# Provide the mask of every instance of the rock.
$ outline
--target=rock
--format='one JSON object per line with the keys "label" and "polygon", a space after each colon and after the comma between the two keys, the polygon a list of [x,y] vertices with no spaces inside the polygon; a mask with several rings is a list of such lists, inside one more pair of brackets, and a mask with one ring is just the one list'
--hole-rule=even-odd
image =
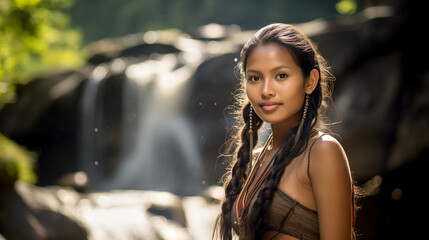
{"label": "rock", "polygon": [[38,239],[67,239],[74,240],[87,239],[87,232],[83,227],[66,216],[43,205],[38,201],[49,200],[46,204],[50,204],[51,198],[40,198],[36,195],[23,194],[23,191],[28,191],[31,187],[25,183],[17,181],[14,190],[1,190],[0,207],[0,213],[2,217],[0,219],[0,228],[4,237],[11,240]]}
{"label": "rock", "polygon": [[51,74],[40,76],[24,86],[18,86],[18,92],[19,100],[13,104],[5,106],[0,113],[0,131],[19,144],[19,145],[26,146],[28,150],[33,152],[38,156],[35,169],[38,176],[38,185],[54,184],[57,179],[64,174],[73,171],[78,171],[76,159],[78,158],[77,144],[78,132],[77,118],[78,107],[77,103],[82,89],[82,84],[88,72],[88,68],[84,68],[79,71],[63,71]]}
{"label": "rock", "polygon": [[239,53],[230,53],[214,57],[204,62],[199,66],[194,75],[194,79],[190,88],[190,95],[186,110],[192,123],[194,131],[196,135],[198,147],[202,155],[205,171],[206,181],[208,185],[215,184],[225,172],[227,165],[223,163],[224,159],[218,158],[219,154],[223,152],[222,145],[224,142],[227,131],[230,130],[235,122],[231,114],[233,110],[228,108],[233,104],[234,100],[233,94],[240,81],[234,73],[236,61],[239,57]]}
{"label": "rock", "polygon": [[[412,47],[424,45],[421,39],[413,40],[404,36],[413,35],[417,25],[422,21],[419,6],[405,1],[393,6],[376,6],[368,8],[347,21],[318,21],[313,23],[318,23],[325,30],[310,36],[318,45],[322,54],[329,62],[336,77],[334,99],[333,121],[340,121],[333,128],[334,132],[338,134],[348,156],[353,174],[357,181],[361,182],[369,179],[376,175],[392,171],[403,165],[419,158],[429,146],[429,137],[416,133],[428,131],[428,126],[422,122],[428,122],[429,90],[427,86],[428,78],[428,61],[423,56],[427,56],[427,49],[422,50]],[[307,28],[311,29],[311,22]]]}
{"label": "rock", "polygon": [[211,234],[213,233],[214,225],[217,216],[220,212],[220,205],[216,204],[212,204],[205,199],[198,196],[192,197],[185,197],[183,201],[183,205],[185,210],[188,226],[188,230],[192,239],[207,240],[211,239]]}

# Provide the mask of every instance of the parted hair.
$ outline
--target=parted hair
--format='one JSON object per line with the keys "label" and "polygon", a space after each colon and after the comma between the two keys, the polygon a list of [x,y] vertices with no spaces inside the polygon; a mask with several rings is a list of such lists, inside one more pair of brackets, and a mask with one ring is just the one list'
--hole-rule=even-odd
{"label": "parted hair", "polygon": [[[265,231],[268,209],[272,202],[274,192],[286,167],[293,159],[301,154],[307,147],[310,136],[315,130],[326,130],[326,122],[323,116],[331,101],[332,85],[333,77],[330,73],[325,61],[319,53],[314,43],[293,25],[276,23],[263,27],[258,31],[245,43],[240,54],[240,61],[237,66],[240,73],[240,88],[237,92],[235,110],[236,125],[225,156],[230,156],[230,163],[226,173],[221,180],[225,191],[225,196],[221,204],[221,212],[217,218],[213,238],[228,240],[233,239],[232,222],[231,217],[234,203],[242,188],[247,177],[247,170],[249,166],[249,156],[253,151],[249,145],[250,140],[249,129],[249,114],[250,104],[245,92],[245,76],[247,60],[249,55],[256,46],[272,43],[285,47],[291,54],[302,70],[304,77],[308,77],[313,69],[317,69],[320,73],[318,84],[309,99],[309,105],[302,129],[296,140],[298,126],[289,130],[279,150],[275,156],[273,166],[265,178],[260,190],[256,198],[251,210],[245,209],[243,218],[246,235],[246,239],[261,239]],[[252,120],[253,138],[254,143],[258,143],[258,131],[264,122],[257,114],[253,114]]]}

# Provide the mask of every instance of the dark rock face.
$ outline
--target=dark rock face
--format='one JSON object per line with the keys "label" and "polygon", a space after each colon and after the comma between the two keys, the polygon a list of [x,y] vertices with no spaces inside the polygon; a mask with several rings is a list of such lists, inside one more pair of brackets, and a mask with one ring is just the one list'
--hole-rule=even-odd
{"label": "dark rock face", "polygon": [[[403,12],[408,10],[385,7],[373,7],[362,12],[362,16],[374,16],[365,21],[354,24],[354,28],[344,29],[340,38],[330,37],[339,34],[334,31],[312,37],[319,44],[321,51],[331,63],[334,74],[337,78],[334,95],[335,104],[341,123],[335,126],[334,131],[340,134],[351,163],[353,169],[358,180],[367,179],[374,175],[393,170],[410,161],[418,155],[423,153],[429,144],[429,139],[424,136],[420,136],[418,141],[411,140],[421,132],[428,131],[428,126],[410,124],[409,116],[413,118],[416,123],[427,120],[429,98],[423,96],[427,96],[428,67],[421,64],[428,61],[417,55],[413,54],[412,44],[419,44],[410,38],[410,27],[415,23],[415,19]],[[336,23],[328,28],[337,29]]]}
{"label": "dark rock face", "polygon": [[[13,240],[36,239],[67,239],[74,240],[87,239],[87,230],[73,220],[60,213],[59,211],[47,208],[44,204],[53,204],[50,202],[41,204],[38,201],[43,193],[40,193],[34,197],[39,197],[38,200],[31,198],[31,194],[27,192],[18,192],[14,189],[5,191],[1,190],[0,207],[1,214],[0,223],[0,230],[5,238]],[[24,184],[21,188],[26,188]],[[47,199],[45,194],[45,200]]]}
{"label": "dark rock face", "polygon": [[215,184],[218,179],[223,175],[226,166],[222,159],[217,157],[223,150],[222,144],[224,143],[227,131],[230,130],[235,121],[232,117],[230,108],[234,101],[234,92],[239,84],[239,80],[234,74],[234,68],[237,63],[233,60],[239,58],[239,53],[231,53],[216,57],[211,59],[201,64],[196,71],[194,77],[195,78],[192,84],[190,98],[187,110],[188,111],[198,139],[199,148],[203,155],[207,180],[211,184]]}
{"label": "dark rock face", "polygon": [[25,85],[18,88],[18,93],[19,99],[16,103],[6,106],[1,112],[0,128],[3,133],[20,144],[25,146],[31,151],[36,152],[39,156],[36,171],[39,176],[39,183],[43,185],[46,184],[52,184],[54,179],[58,178],[69,171],[77,171],[77,165],[76,163],[77,155],[78,114],[79,100],[81,94],[83,81],[88,73],[86,67],[80,71],[68,71],[40,77]]}

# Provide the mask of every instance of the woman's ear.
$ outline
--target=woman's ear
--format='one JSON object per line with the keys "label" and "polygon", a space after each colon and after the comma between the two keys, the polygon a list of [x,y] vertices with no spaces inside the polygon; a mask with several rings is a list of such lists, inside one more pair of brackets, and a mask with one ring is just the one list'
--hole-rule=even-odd
{"label": "woman's ear", "polygon": [[318,83],[320,74],[319,73],[318,69],[314,68],[315,69],[312,69],[310,73],[308,78],[306,79],[305,84],[305,90],[306,94],[310,95],[314,90],[316,87]]}

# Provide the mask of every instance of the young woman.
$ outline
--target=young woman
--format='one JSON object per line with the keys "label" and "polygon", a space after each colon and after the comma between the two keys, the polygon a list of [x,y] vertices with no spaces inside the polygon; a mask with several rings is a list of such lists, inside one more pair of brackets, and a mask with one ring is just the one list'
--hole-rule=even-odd
{"label": "young woman", "polygon": [[[216,222],[215,236],[223,240],[237,238],[255,240],[275,239],[279,240],[300,239],[308,239],[349,240],[354,238],[353,228],[354,220],[354,201],[353,186],[347,158],[343,148],[337,140],[326,133],[326,127],[323,121],[322,114],[331,100],[332,78],[328,71],[324,61],[311,41],[295,27],[287,24],[271,24],[259,30],[243,47],[239,65],[242,77],[242,93],[237,99],[241,108],[238,114],[239,125],[233,147],[234,151],[230,169],[224,177],[225,197],[221,207],[222,211]],[[258,140],[258,130],[264,122],[271,124],[272,133],[260,152],[254,151],[254,145]]]}

